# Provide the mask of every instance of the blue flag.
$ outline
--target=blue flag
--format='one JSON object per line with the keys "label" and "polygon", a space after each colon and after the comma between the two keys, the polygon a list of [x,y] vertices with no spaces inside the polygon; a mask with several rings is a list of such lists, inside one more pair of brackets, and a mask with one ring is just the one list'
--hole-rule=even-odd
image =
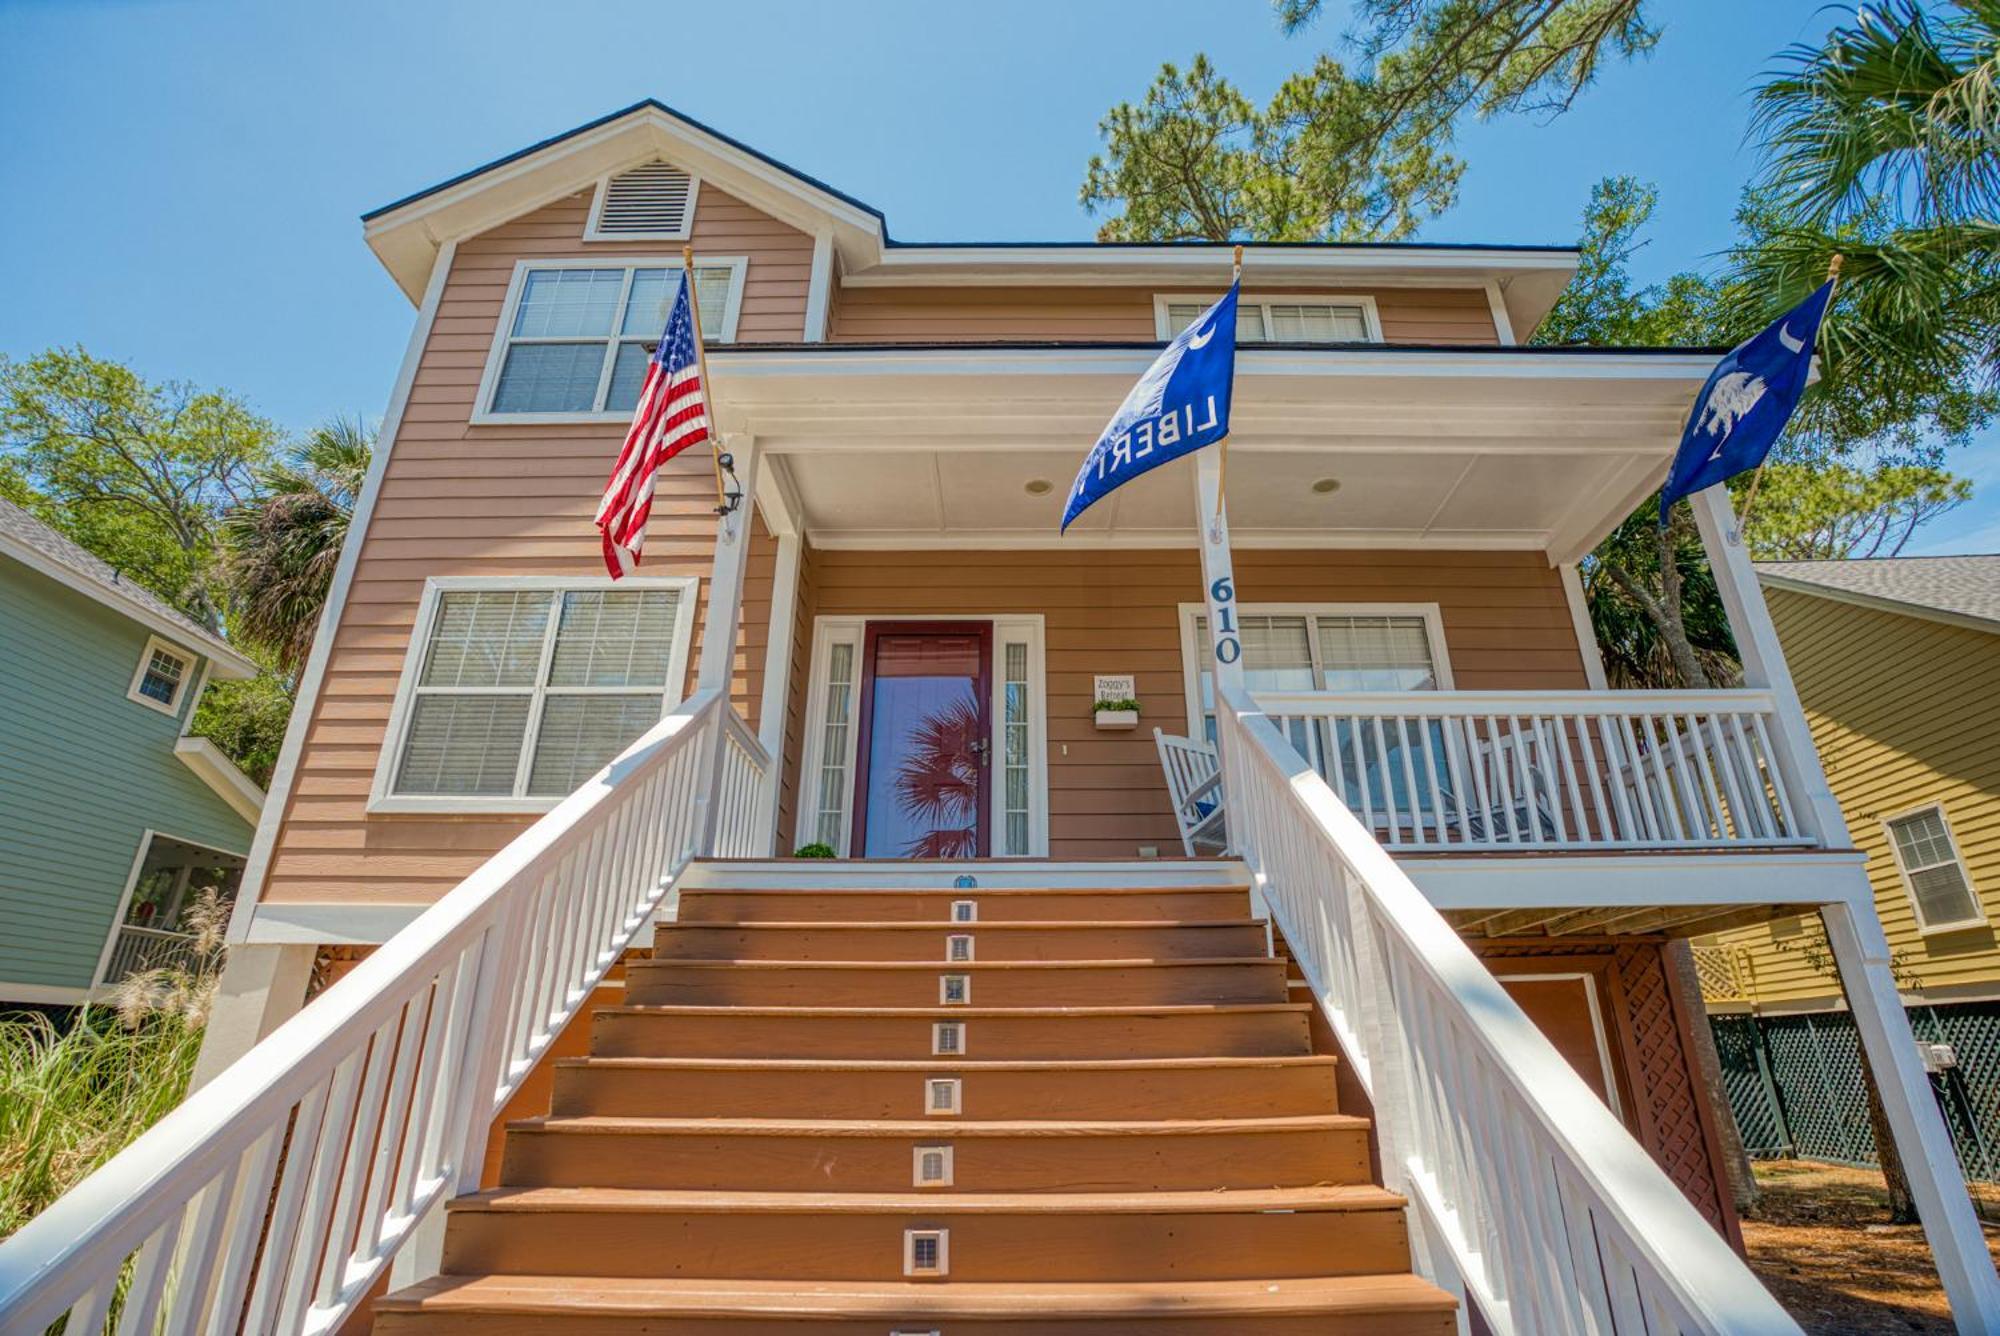
{"label": "blue flag", "polygon": [[1663,528],[1674,501],[1761,465],[1791,417],[1807,385],[1813,351],[1834,285],[1831,279],[1791,311],[1727,355],[1712,372],[1697,398],[1661,495],[1660,522]]}
{"label": "blue flag", "polygon": [[1084,460],[1062,518],[1063,531],[1083,511],[1117,487],[1146,472],[1223,438],[1228,433],[1236,335],[1237,283],[1224,296],[1172,340],[1131,391]]}

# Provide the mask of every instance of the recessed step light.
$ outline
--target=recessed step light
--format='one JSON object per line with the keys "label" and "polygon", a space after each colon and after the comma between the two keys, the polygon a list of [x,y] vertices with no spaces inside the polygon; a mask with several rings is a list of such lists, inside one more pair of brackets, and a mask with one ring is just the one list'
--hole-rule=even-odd
{"label": "recessed step light", "polygon": [[955,1115],[960,1113],[962,1105],[962,1082],[960,1078],[950,1077],[927,1078],[925,1085],[925,1111],[927,1115]]}
{"label": "recessed step light", "polygon": [[920,1187],[929,1186],[951,1186],[953,1182],[953,1146],[946,1145],[920,1145],[914,1148],[913,1165],[913,1184]]}
{"label": "recessed step light", "polygon": [[946,974],[940,976],[940,1005],[967,1005],[970,1000],[970,976],[963,974]]}
{"label": "recessed step light", "polygon": [[952,901],[950,915],[951,921],[961,923],[969,923],[977,920],[977,901],[968,899]]}
{"label": "recessed step light", "polygon": [[949,1264],[948,1230],[939,1229],[913,1230],[904,1231],[904,1275],[909,1276],[944,1276],[948,1274]]}
{"label": "recessed step light", "polygon": [[974,940],[971,934],[952,934],[947,937],[947,960],[954,963],[971,962],[974,958]]}
{"label": "recessed step light", "polygon": [[933,1055],[940,1056],[964,1054],[965,1050],[965,1026],[963,1022],[935,1022],[933,1026]]}

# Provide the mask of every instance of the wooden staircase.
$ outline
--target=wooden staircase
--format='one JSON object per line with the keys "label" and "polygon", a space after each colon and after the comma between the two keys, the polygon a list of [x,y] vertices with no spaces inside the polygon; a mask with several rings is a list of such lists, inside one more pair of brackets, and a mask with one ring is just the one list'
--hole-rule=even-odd
{"label": "wooden staircase", "polygon": [[[1156,1332],[1186,1336],[1445,1333],[1456,1329],[1453,1299],[1411,1274],[1402,1200],[1371,1182],[1367,1121],[1338,1111],[1333,1058],[1313,1053],[1306,1004],[1295,1004],[1243,887],[1222,885],[1209,864],[1157,864],[1115,888],[1050,869],[999,874],[982,865],[911,865],[892,879],[904,888],[798,888],[799,864],[712,865],[657,932],[651,957],[628,962],[624,1003],[597,1013],[590,1056],[560,1064],[550,1115],[509,1126],[500,1187],[450,1203],[442,1275],[377,1302],[376,1329],[388,1336],[708,1334],[750,1336],[781,1330],[896,1336]],[[984,886],[953,888],[968,869]]]}

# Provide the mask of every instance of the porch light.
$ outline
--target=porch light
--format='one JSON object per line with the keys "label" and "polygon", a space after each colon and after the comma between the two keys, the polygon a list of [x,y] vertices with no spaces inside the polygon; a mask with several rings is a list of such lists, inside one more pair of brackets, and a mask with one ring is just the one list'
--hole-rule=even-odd
{"label": "porch light", "polygon": [[1334,493],[1340,489],[1341,483],[1337,478],[1327,477],[1315,480],[1311,485],[1311,489],[1314,493],[1323,495]]}
{"label": "porch light", "polygon": [[1026,493],[1033,496],[1045,496],[1053,490],[1053,484],[1050,480],[1037,478],[1029,480],[1024,486]]}

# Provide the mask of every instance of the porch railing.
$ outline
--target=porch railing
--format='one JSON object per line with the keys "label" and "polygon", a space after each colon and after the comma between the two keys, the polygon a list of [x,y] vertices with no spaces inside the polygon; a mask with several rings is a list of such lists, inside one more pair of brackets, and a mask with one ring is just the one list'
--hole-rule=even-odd
{"label": "porch railing", "polygon": [[1594,692],[1256,693],[1258,706],[1378,840],[1397,850],[1617,849],[1811,846],[1817,842],[1786,778],[1774,700],[1767,690]]}
{"label": "porch railing", "polygon": [[1231,841],[1252,870],[1259,893],[1329,1018],[1374,1108],[1387,1185],[1411,1198],[1420,1268],[1444,1285],[1470,1294],[1496,1333],[1567,1333],[1797,1333],[1797,1326],[1499,985],[1356,815],[1247,694],[1225,688],[1217,712]]}
{"label": "porch railing", "polygon": [[439,1199],[476,1188],[492,1120],[650,916],[675,875],[696,852],[749,857],[768,853],[770,823],[755,796],[770,758],[715,689],[689,699],[328,991],[0,1246],[0,1332],[41,1332],[67,1313],[66,1336],[95,1336],[120,1302],[119,1333],[325,1333],[336,1329]]}
{"label": "porch railing", "polygon": [[163,968],[195,969],[201,961],[194,934],[174,930],[125,925],[120,927],[104,970],[102,982],[107,985],[116,984],[132,975]]}

